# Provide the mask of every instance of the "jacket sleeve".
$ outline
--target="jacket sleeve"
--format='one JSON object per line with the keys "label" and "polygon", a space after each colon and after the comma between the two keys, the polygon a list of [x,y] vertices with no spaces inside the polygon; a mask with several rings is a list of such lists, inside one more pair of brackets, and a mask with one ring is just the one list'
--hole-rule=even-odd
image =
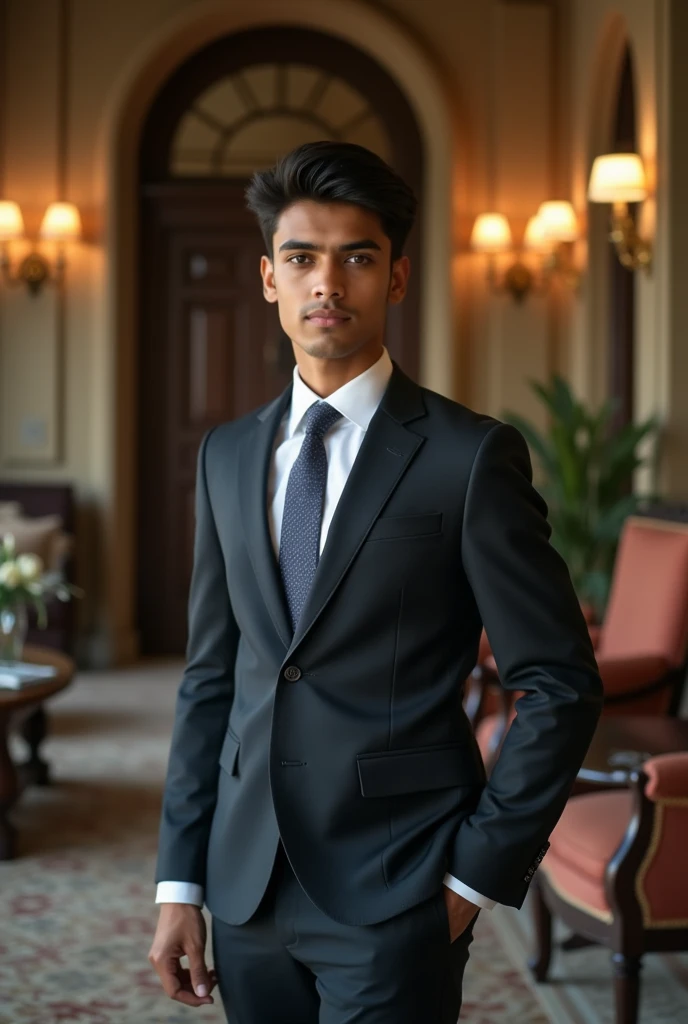
{"label": "jacket sleeve", "polygon": [[501,903],[521,907],[529,883],[548,846],[548,838],[562,812],[593,735],[602,708],[603,690],[586,624],[565,563],[551,542],[546,502],[533,486],[529,449],[522,434],[511,425],[499,422],[485,434],[474,460],[466,495],[462,533],[462,562],[495,657],[501,683],[508,691],[525,690],[515,704],[517,712],[475,811],[459,825],[447,869],[470,887]]}
{"label": "jacket sleeve", "polygon": [[220,754],[234,693],[234,674],[239,632],[230,603],[223,556],[209,499],[206,471],[206,454],[212,429],[203,437],[198,454],[195,499],[195,531],[193,565],[188,606],[188,638],[185,667],[177,697],[175,718],[164,791],[155,882],[172,879],[204,886],[207,845],[216,799]]}

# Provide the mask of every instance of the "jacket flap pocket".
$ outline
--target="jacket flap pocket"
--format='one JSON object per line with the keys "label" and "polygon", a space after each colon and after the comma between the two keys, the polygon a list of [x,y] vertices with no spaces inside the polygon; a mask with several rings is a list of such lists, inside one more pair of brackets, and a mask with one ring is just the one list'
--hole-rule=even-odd
{"label": "jacket flap pocket", "polygon": [[382,516],[377,519],[367,536],[367,540],[389,539],[399,537],[408,537],[423,536],[441,533],[442,513],[438,511],[401,516]]}
{"label": "jacket flap pocket", "polygon": [[478,760],[478,756],[470,743],[460,742],[428,747],[421,747],[356,755],[361,791],[363,797],[377,797],[398,795],[446,787],[483,785],[484,771]]}
{"label": "jacket flap pocket", "polygon": [[237,761],[239,749],[239,742],[231,733],[227,732],[225,736],[219,759],[219,764],[224,770],[230,774],[236,774]]}

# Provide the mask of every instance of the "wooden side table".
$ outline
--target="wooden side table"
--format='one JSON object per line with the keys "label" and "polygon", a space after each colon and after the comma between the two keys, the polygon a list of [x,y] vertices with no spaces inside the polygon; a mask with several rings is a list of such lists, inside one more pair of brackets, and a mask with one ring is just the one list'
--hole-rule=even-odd
{"label": "wooden side table", "polygon": [[[13,859],[15,852],[16,831],[7,816],[23,788],[28,784],[49,785],[49,767],[40,755],[40,746],[46,734],[46,718],[43,706],[45,701],[65,688],[72,680],[75,670],[75,662],[63,653],[40,646],[26,645],[21,659],[27,662],[51,665],[57,669],[57,674],[44,682],[31,684],[18,691],[0,688],[0,860]],[[10,727],[19,728],[30,749],[30,759],[17,767],[10,757],[8,746]]]}

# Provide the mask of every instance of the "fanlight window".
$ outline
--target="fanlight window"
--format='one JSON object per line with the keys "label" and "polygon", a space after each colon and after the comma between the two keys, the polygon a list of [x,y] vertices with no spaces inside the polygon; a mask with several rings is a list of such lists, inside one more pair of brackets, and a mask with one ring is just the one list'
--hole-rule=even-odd
{"label": "fanlight window", "polygon": [[391,163],[391,145],[385,127],[365,98],[348,83],[317,68],[301,64],[273,64],[252,65],[218,81],[199,96],[181,119],[173,139],[171,154],[171,174],[181,177],[247,177],[255,171],[272,165],[279,156],[302,143],[323,139],[351,142],[366,146]]}

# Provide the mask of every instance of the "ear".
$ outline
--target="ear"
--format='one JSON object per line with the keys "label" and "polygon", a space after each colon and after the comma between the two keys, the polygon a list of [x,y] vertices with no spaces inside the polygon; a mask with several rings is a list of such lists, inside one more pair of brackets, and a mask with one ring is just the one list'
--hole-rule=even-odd
{"label": "ear", "polygon": [[406,294],[410,270],[410,262],[408,257],[403,256],[393,262],[392,266],[390,283],[388,295],[388,300],[389,304],[397,304],[401,302]]}
{"label": "ear", "polygon": [[274,268],[272,260],[267,255],[262,255],[260,265],[260,271],[263,282],[263,295],[267,302],[274,303],[278,300],[276,287],[274,277]]}

